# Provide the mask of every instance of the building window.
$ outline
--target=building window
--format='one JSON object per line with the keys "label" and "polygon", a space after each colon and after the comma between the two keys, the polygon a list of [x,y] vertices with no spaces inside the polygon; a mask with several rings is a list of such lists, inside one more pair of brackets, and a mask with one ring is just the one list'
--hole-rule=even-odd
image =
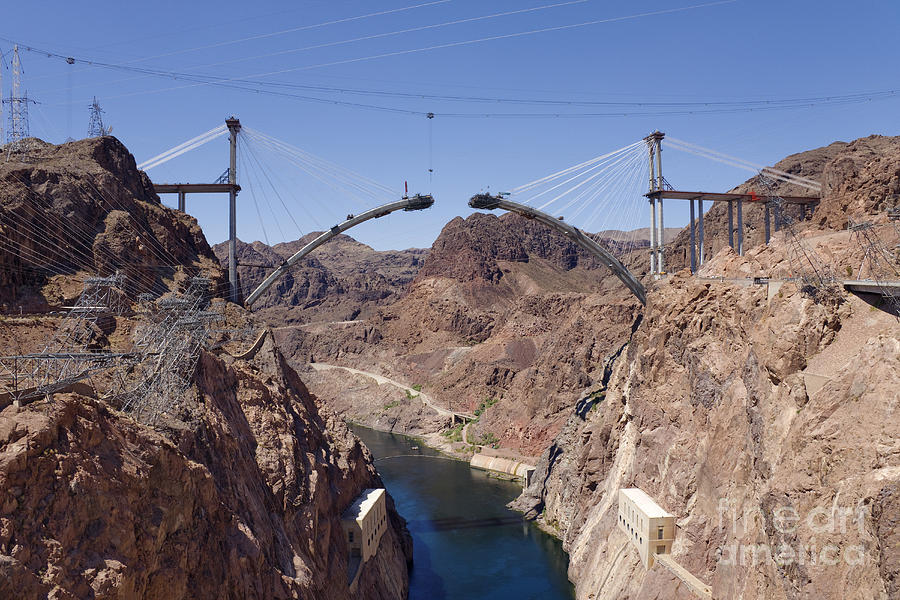
{"label": "building window", "polygon": [[664,531],[664,527],[658,527],[658,539],[661,540],[663,539]]}
{"label": "building window", "polygon": [[661,554],[665,553],[666,547],[663,545],[656,547],[656,552],[657,554]]}
{"label": "building window", "polygon": [[350,543],[353,543],[354,539],[354,533],[353,531],[349,531],[348,534],[348,539]]}

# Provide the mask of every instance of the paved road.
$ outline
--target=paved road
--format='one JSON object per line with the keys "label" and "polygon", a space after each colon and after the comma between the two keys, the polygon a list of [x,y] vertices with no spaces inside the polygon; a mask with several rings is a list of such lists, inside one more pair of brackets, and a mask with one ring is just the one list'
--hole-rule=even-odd
{"label": "paved road", "polygon": [[417,391],[406,385],[381,375],[352,368],[342,366],[316,362],[308,364],[316,371],[321,371],[339,369],[355,374],[365,376],[374,379],[379,385],[388,384],[402,389],[421,400],[425,404],[443,416],[454,417],[469,419],[474,419],[474,415],[455,412],[436,405],[427,394]]}

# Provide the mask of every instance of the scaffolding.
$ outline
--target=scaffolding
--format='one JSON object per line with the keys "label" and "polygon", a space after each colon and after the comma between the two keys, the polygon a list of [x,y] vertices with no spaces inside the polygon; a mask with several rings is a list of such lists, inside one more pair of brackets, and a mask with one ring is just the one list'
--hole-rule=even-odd
{"label": "scaffolding", "polygon": [[119,372],[116,388],[109,396],[110,400],[139,421],[153,426],[163,414],[172,412],[182,400],[191,384],[200,353],[206,342],[211,324],[222,320],[223,316],[217,312],[208,310],[210,279],[194,276],[183,294],[165,298],[146,304],[145,326],[135,331],[134,349],[146,358],[141,362]]}
{"label": "scaffolding", "polygon": [[137,361],[141,358],[136,353],[116,353],[100,352],[96,347],[98,339],[102,334],[100,319],[124,314],[131,308],[123,291],[123,280],[120,274],[109,277],[92,277],[85,280],[83,290],[74,306],[69,307],[67,312],[55,334],[40,353],[23,354],[0,357],[0,386],[3,390],[3,395],[20,405],[62,390],[89,377],[94,373],[125,363]]}

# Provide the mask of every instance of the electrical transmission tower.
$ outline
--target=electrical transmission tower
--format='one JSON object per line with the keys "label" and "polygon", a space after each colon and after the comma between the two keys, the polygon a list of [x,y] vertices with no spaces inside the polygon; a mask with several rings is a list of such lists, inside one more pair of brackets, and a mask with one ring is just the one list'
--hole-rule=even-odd
{"label": "electrical transmission tower", "polygon": [[28,104],[33,101],[27,97],[27,93],[22,90],[21,76],[23,72],[18,52],[17,44],[13,49],[12,68],[12,85],[9,97],[3,100],[3,104],[9,105],[9,124],[6,141],[12,144],[9,150],[14,151],[24,150],[23,139],[30,137],[30,132],[28,112]]}
{"label": "electrical transmission tower", "polygon": [[90,119],[88,131],[88,137],[101,137],[109,134],[112,129],[111,127],[105,127],[103,123],[102,116],[103,111],[100,106],[95,95],[90,106]]}

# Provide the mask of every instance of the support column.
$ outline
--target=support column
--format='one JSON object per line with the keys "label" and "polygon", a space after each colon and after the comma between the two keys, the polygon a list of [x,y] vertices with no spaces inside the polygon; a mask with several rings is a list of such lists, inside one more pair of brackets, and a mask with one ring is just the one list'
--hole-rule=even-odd
{"label": "support column", "polygon": [[[656,266],[657,245],[656,240],[656,203],[655,198],[650,198],[651,215],[650,234],[650,274],[655,277],[657,273]],[[653,193],[656,188],[656,181],[654,159],[655,146],[651,143],[648,137],[649,179],[649,193]]]}
{"label": "support column", "polygon": [[[240,296],[238,283],[236,259],[236,201],[237,191],[233,186],[229,194],[229,277],[230,301],[240,303]],[[236,187],[237,135],[241,128],[239,120],[233,117],[225,121],[230,133],[230,152],[229,175],[229,184]]]}
{"label": "support column", "polygon": [[738,250],[739,255],[743,256],[743,200],[739,199],[737,201],[737,228]]}
{"label": "support column", "polygon": [[771,235],[770,224],[770,204],[767,199],[764,206],[764,221],[765,243],[769,245]]}
{"label": "support column", "polygon": [[779,203],[775,203],[774,206],[773,216],[774,218],[774,228],[775,232],[780,231],[782,223],[781,210]]}
{"label": "support column", "polygon": [[704,219],[703,198],[698,198],[698,213],[699,219],[698,223],[699,245],[699,264],[701,267],[704,263],[704,248],[705,244],[704,239]]}
{"label": "support column", "polygon": [[690,269],[691,273],[695,273],[696,269],[696,252],[695,229],[695,215],[694,200],[692,197],[689,201],[690,207]]}
{"label": "support column", "polygon": [[657,263],[659,275],[663,275],[665,273],[664,258],[664,229],[663,206],[663,200],[661,196],[659,199],[659,219],[658,223],[659,227],[657,235],[658,257]]}
{"label": "support column", "polygon": [[182,190],[178,190],[178,210],[182,212],[186,212],[185,192]]}
{"label": "support column", "polygon": [[656,251],[657,253],[656,244],[656,202],[654,198],[650,198],[651,217],[650,232],[650,275],[656,275]]}
{"label": "support column", "polygon": [[[663,210],[663,198],[659,197],[659,230],[657,235],[658,253],[658,271],[661,275],[665,273],[664,257],[665,237]],[[654,133],[654,137],[656,144],[656,158],[657,190],[662,191],[664,188],[664,183],[661,159],[661,142],[665,135],[658,131]]]}
{"label": "support column", "polygon": [[728,238],[729,246],[734,250],[734,235],[733,212],[733,200],[727,200],[728,208]]}

